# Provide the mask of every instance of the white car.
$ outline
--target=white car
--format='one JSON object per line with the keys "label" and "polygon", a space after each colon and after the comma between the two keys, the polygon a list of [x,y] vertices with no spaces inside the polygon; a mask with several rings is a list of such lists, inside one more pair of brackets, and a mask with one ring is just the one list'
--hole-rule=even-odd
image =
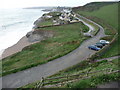
{"label": "white car", "polygon": [[100,43],[104,43],[109,44],[111,42],[104,40],[100,40]]}

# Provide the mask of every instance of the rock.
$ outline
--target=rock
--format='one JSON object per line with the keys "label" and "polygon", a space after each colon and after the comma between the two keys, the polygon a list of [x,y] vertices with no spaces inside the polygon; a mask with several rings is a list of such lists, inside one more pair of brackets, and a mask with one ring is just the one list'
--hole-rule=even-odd
{"label": "rock", "polygon": [[39,18],[34,22],[34,25],[38,25],[37,24],[44,21],[45,19],[43,17],[43,16]]}
{"label": "rock", "polygon": [[92,37],[94,36],[89,33],[83,33],[84,36]]}
{"label": "rock", "polygon": [[27,33],[26,36],[28,39],[30,36],[30,34],[31,36],[33,31],[31,31]]}
{"label": "rock", "polygon": [[26,34],[26,38],[27,37],[29,42],[33,42],[45,40],[48,38],[53,37],[53,31],[45,30],[37,30],[29,32]]}

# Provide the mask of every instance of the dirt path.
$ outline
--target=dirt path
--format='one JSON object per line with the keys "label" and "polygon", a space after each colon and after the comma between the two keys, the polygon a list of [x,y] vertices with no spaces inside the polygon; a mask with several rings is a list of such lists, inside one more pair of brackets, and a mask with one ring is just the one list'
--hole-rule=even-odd
{"label": "dirt path", "polygon": [[112,56],[114,57],[105,58],[96,60],[94,60],[98,62],[99,61],[106,60],[110,61],[114,59],[120,58],[120,56]]}
{"label": "dirt path", "polygon": [[5,88],[15,88],[20,87],[29,83],[31,83],[37,80],[39,80],[43,77],[46,77],[54,74],[58,72],[59,71],[74,65],[90,57],[90,55],[96,54],[94,53],[97,51],[89,50],[88,47],[89,45],[94,44],[99,41],[100,38],[105,36],[104,31],[104,29],[99,25],[95,23],[93,23],[99,26],[100,30],[97,35],[92,38],[89,39],[84,41],[80,46],[80,47],[68,54],[62,57],[49,62],[45,64],[39,65],[35,67],[27,69],[27,70],[22,71],[12,74],[2,77],[2,87]]}
{"label": "dirt path", "polygon": [[118,81],[114,81],[116,82],[111,82],[100,85],[97,86],[97,88],[119,88],[120,90],[120,82]]}

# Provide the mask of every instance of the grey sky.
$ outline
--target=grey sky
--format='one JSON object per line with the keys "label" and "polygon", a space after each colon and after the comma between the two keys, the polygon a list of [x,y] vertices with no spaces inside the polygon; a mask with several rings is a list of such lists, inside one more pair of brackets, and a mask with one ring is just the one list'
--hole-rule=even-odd
{"label": "grey sky", "polygon": [[26,7],[41,6],[80,6],[90,2],[101,1],[120,1],[118,0],[0,0],[0,8],[13,8]]}

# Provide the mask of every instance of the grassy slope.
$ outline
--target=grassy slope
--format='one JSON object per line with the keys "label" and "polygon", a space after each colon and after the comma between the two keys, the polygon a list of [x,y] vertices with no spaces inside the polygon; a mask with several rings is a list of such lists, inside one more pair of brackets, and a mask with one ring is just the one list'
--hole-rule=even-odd
{"label": "grassy slope", "polygon": [[59,57],[64,55],[68,53],[78,47],[83,40],[87,38],[82,36],[80,32],[80,26],[84,24],[80,23],[75,23],[73,24],[65,25],[61,26],[51,27],[41,28],[44,29],[51,30],[55,32],[55,36],[46,40],[40,42],[27,47],[23,50],[22,51],[11,56],[10,56],[2,61],[2,65],[3,75],[4,75],[15,72],[23,70],[27,68],[29,68],[35,66],[39,64],[42,64]]}
{"label": "grassy slope", "polygon": [[[59,72],[49,77],[52,78],[57,77],[62,77],[60,76],[65,77],[67,76],[65,75],[69,75],[80,74],[81,72],[85,72],[87,71],[91,68],[93,69],[89,72],[92,72],[105,69],[110,68],[114,70],[119,70],[118,65],[118,59],[114,59],[113,61],[112,59],[112,62],[103,61],[98,63],[90,64],[88,63],[90,62],[84,61],[83,61],[78,64],[66,69]],[[118,75],[118,74],[105,75],[104,77],[103,72],[99,72],[98,77],[93,77],[89,79],[79,80],[76,82],[70,83],[69,82],[67,86],[66,85],[61,87],[66,87],[68,88],[68,86],[72,88],[88,88],[97,86],[98,84],[102,84],[102,83],[111,81],[116,80],[119,78]],[[24,88],[34,88],[34,86],[40,81],[36,81],[38,82],[35,82],[31,84],[29,84],[23,87]],[[55,80],[49,80],[52,81],[60,81],[64,79],[57,79]],[[72,77],[69,77],[69,79],[72,79]],[[85,82],[88,84],[83,84]],[[93,75],[95,74],[90,74]],[[104,80],[102,79],[105,78]],[[49,81],[44,81],[47,82]],[[109,78],[106,78],[107,77]],[[84,85],[81,85],[82,84]]]}
{"label": "grassy slope", "polygon": [[37,26],[45,26],[52,25],[53,24],[52,20],[47,20],[45,21],[44,21],[40,23],[37,24]]}
{"label": "grassy slope", "polygon": [[92,12],[78,11],[78,13],[89,16],[95,16],[102,19],[107,23],[108,23],[117,29],[118,29],[118,4],[112,4],[114,5],[110,5],[102,7],[98,10]]}
{"label": "grassy slope", "polygon": [[[104,23],[107,23],[114,28],[119,32],[118,25],[118,3],[116,4],[109,5],[99,8],[101,9],[96,10],[92,12],[84,11],[77,11],[77,13],[82,14],[86,16],[90,16],[99,18],[100,20],[101,18]],[[110,48],[101,58],[113,56],[120,54],[118,51],[118,46],[120,43],[119,41],[118,43],[118,39]],[[111,36],[113,32],[114,33],[110,27],[110,29],[106,29],[106,28],[105,24],[104,24],[100,22],[101,24],[101,25],[105,26],[105,30],[106,34],[109,34],[110,32]],[[93,17],[93,20],[99,23],[99,21],[94,19]]]}
{"label": "grassy slope", "polygon": [[[102,73],[100,73],[97,77],[93,77],[89,79],[87,79],[81,80],[77,82],[71,83],[68,85],[64,87],[68,87],[68,86],[72,88],[88,88],[95,87],[100,84],[102,84],[108,82],[120,80],[119,77],[118,73],[114,74],[106,75]],[[118,62],[120,59],[115,59],[110,62],[106,62],[100,63],[96,65],[93,64],[93,66],[92,64],[93,70],[90,71],[95,71],[103,69],[110,68],[114,70],[119,70],[118,64],[119,66]]]}

